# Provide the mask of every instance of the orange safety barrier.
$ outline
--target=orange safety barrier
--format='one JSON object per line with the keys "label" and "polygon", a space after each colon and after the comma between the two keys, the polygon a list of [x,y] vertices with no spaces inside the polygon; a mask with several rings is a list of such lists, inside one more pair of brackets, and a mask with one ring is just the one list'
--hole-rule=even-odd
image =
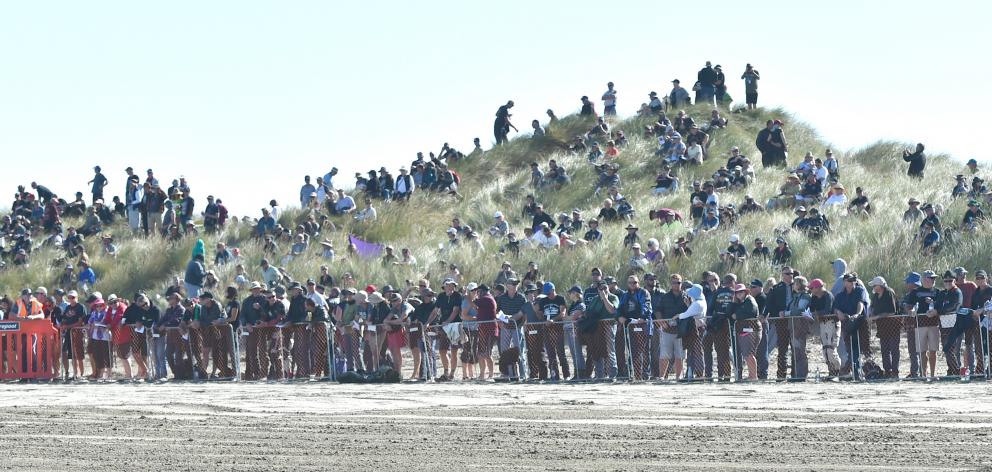
{"label": "orange safety barrier", "polygon": [[52,324],[50,320],[25,320],[23,321],[1,321],[0,326],[0,380],[23,379],[55,379],[59,373],[59,361],[61,350],[61,344],[59,332]]}

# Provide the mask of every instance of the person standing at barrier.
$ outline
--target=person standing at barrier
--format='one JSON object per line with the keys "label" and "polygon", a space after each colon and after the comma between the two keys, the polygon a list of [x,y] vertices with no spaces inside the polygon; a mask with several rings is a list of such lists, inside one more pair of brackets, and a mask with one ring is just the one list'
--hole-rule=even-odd
{"label": "person standing at barrier", "polygon": [[188,356],[190,357],[192,365],[191,373],[194,380],[201,380],[206,378],[205,361],[202,357],[203,336],[199,326],[199,322],[202,308],[197,299],[186,298],[181,302],[185,309],[182,326],[183,338],[188,348]]}
{"label": "person standing at barrier", "polygon": [[[792,303],[794,296],[793,282],[794,270],[787,266],[782,268],[782,280],[771,288],[768,294],[768,307],[769,329],[776,331],[777,345],[777,376],[778,380],[784,380],[787,376],[789,347],[792,337],[792,325],[787,317],[787,311]],[[793,365],[793,375],[795,378],[795,359]],[[795,351],[792,356],[795,357]]]}
{"label": "person standing at barrier", "polygon": [[94,292],[87,300],[90,307],[90,311],[87,323],[90,338],[87,343],[87,350],[90,357],[92,372],[90,380],[110,379],[111,348],[110,321],[106,303],[99,292]]}
{"label": "person standing at barrier", "polygon": [[835,379],[839,375],[841,367],[841,359],[838,353],[838,346],[841,336],[841,324],[833,309],[834,297],[830,291],[826,289],[823,280],[817,278],[810,281],[809,287],[811,296],[809,306],[810,313],[818,324],[821,344],[824,360],[828,367],[828,380]]}
{"label": "person standing at barrier", "polygon": [[133,380],[130,361],[133,340],[133,336],[131,328],[125,324],[124,316],[128,306],[126,302],[119,299],[116,294],[110,294],[107,299],[108,307],[108,320],[112,337],[113,351],[123,366],[125,378],[129,380]]}
{"label": "person standing at barrier", "polygon": [[477,347],[477,355],[479,370],[478,380],[492,380],[494,375],[493,369],[492,350],[494,339],[500,334],[496,322],[497,304],[490,292],[490,288],[485,284],[481,284],[478,288],[478,296],[475,300],[476,312],[476,318],[479,323],[478,330],[479,335]]}
{"label": "person standing at barrier", "polygon": [[[962,356],[963,360],[962,367],[967,367],[971,373],[984,372],[984,357],[982,353],[982,344],[978,335],[979,331],[977,320],[973,321],[973,314],[969,311],[966,318],[958,318],[963,323],[960,327],[956,325],[954,329],[962,332],[961,337],[965,342],[965,350]],[[978,287],[975,282],[967,280],[968,271],[962,267],[955,267],[952,271],[955,276],[957,287],[962,291],[963,301],[962,308],[970,310],[974,309],[974,297]]]}
{"label": "person standing at barrier", "polygon": [[793,364],[791,380],[804,381],[808,375],[807,341],[810,331],[809,326],[808,309],[811,298],[809,293],[807,278],[800,276],[795,276],[793,282],[793,294],[787,310],[784,316],[790,320],[791,342],[791,348],[793,352]]}
{"label": "person standing at barrier", "polygon": [[307,297],[304,293],[302,285],[298,282],[293,282],[289,287],[289,304],[286,317],[287,326],[282,328],[284,349],[289,350],[291,345],[292,368],[286,376],[298,378],[309,378],[311,369],[310,340],[308,329],[309,323],[308,319],[309,313],[306,306]]}
{"label": "person standing at barrier", "polygon": [[[936,366],[936,353],[939,348],[939,319],[934,311],[931,315],[937,292],[935,285],[936,275],[933,271],[927,270],[919,277],[911,294],[910,302],[916,307],[916,320],[915,337],[916,351],[920,358],[920,377],[927,377],[927,365],[930,365],[929,376],[934,378]],[[913,273],[906,280],[911,281]],[[907,282],[912,286],[912,282]]]}
{"label": "person standing at barrier", "polygon": [[767,297],[764,292],[764,283],[759,279],[753,279],[749,285],[749,293],[754,299],[758,306],[758,321],[762,329],[762,335],[757,347],[756,354],[756,361],[758,378],[762,380],[767,379],[768,369],[768,346],[776,344],[769,339],[772,335],[772,331],[769,329],[767,307]]}
{"label": "person standing at barrier", "polygon": [[977,287],[972,299],[973,318],[975,322],[975,326],[966,334],[972,337],[977,359],[975,374],[988,377],[987,370],[987,363],[989,350],[988,339],[988,330],[984,324],[985,318],[992,313],[986,313],[986,306],[992,298],[992,286],[989,285],[987,272],[984,270],[977,270],[975,277]]}
{"label": "person standing at barrier", "polygon": [[861,366],[860,359],[861,351],[859,331],[866,318],[865,314],[867,309],[864,290],[859,282],[858,275],[852,271],[843,275],[843,289],[834,297],[833,312],[841,321],[842,331],[849,354],[847,363],[843,368],[843,373],[851,372],[854,378],[858,379]]}
{"label": "person standing at barrier", "polygon": [[542,296],[537,301],[539,312],[543,315],[544,329],[544,348],[549,361],[549,368],[551,380],[567,380],[570,376],[570,368],[565,352],[563,322],[567,313],[567,304],[564,298],[557,293],[555,285],[551,282],[547,282],[543,285]]}
{"label": "person standing at barrier", "polygon": [[20,291],[20,296],[12,306],[9,315],[7,319],[12,320],[27,320],[42,319],[45,317],[43,304],[34,297],[30,288],[25,288]]}
{"label": "person standing at barrier", "polygon": [[[951,271],[946,271],[943,275],[943,289],[938,291],[934,299],[934,307],[930,310],[940,322],[940,333],[942,348],[947,366],[947,376],[965,375],[961,370],[959,350],[952,335],[954,331],[953,327],[957,319],[957,314],[963,303],[963,295],[961,289],[957,287],[954,275]],[[947,318],[953,319],[950,323],[944,323]]]}
{"label": "person standing at barrier", "polygon": [[[709,325],[714,316],[714,310],[716,306],[716,294],[721,288],[719,275],[710,271],[704,271],[701,275],[701,284],[703,288],[703,292],[707,302],[706,325]],[[713,379],[712,371],[713,361],[713,343],[711,336],[707,335],[704,326],[704,331],[701,337],[703,355],[705,369],[703,376],[708,379]]]}
{"label": "person standing at barrier", "polygon": [[579,321],[584,317],[586,309],[585,303],[583,301],[583,291],[580,286],[576,285],[569,289],[566,298],[570,303],[567,311],[565,329],[566,342],[570,353],[575,363],[575,375],[572,379],[579,379],[584,378],[585,366],[585,357],[582,348],[584,336],[578,326]]}
{"label": "person standing at barrier", "polygon": [[330,378],[330,367],[328,357],[328,329],[327,324],[330,319],[326,308],[327,304],[319,304],[317,300],[311,297],[307,297],[305,305],[311,328],[311,334],[308,338],[310,349],[310,374],[317,378]]}
{"label": "person standing at barrier", "polygon": [[[147,339],[146,329],[150,329],[159,320],[160,314],[159,310],[156,306],[151,304],[147,296],[143,292],[135,295],[135,301],[124,311],[124,322],[132,332],[132,351],[138,370],[137,379],[146,379],[148,375],[148,368],[149,350]],[[158,379],[164,377],[165,364],[163,359],[162,365],[155,364],[156,370],[161,369],[162,375],[157,375]]]}
{"label": "person standing at barrier", "polygon": [[518,292],[519,280],[515,278],[511,278],[506,281],[506,292],[496,298],[498,310],[506,316],[505,321],[500,321],[499,342],[499,366],[502,377],[511,380],[516,380],[520,378],[522,366],[520,365],[521,323],[524,318],[523,308],[527,301],[523,294]]}
{"label": "person standing at barrier", "polygon": [[471,282],[466,285],[464,295],[462,301],[460,323],[461,340],[460,344],[461,348],[461,353],[460,358],[462,365],[462,380],[466,380],[474,378],[475,374],[478,334],[478,326],[476,321],[477,313],[475,301],[478,296],[478,283]]}
{"label": "person standing at barrier", "polygon": [[[158,334],[165,337],[165,353],[166,361],[175,380],[185,380],[191,378],[191,368],[190,361],[187,355],[187,349],[180,330],[182,320],[186,315],[186,310],[180,302],[182,297],[177,293],[172,293],[167,296],[168,305],[158,322],[154,325],[153,330]],[[161,381],[167,377],[159,377]]]}
{"label": "person standing at barrier", "polygon": [[263,353],[264,346],[262,329],[258,329],[262,321],[267,303],[261,284],[254,280],[249,286],[250,293],[242,302],[239,314],[244,328],[248,334],[246,342],[246,368],[243,380],[260,380],[263,372],[267,372],[268,366],[267,358]]}
{"label": "person standing at barrier", "polygon": [[704,366],[702,348],[701,330],[705,325],[705,318],[707,310],[707,303],[702,285],[693,284],[685,291],[689,301],[688,309],[677,316],[678,322],[678,334],[687,352],[688,367],[686,377],[690,380],[701,378],[704,374]]}
{"label": "person standing at barrier", "polygon": [[659,322],[660,318],[662,298],[667,292],[658,284],[657,277],[654,273],[649,272],[644,275],[644,286],[650,296],[651,317],[653,321],[651,324],[650,340],[647,357],[650,363],[649,374],[650,378],[661,378],[660,364],[658,361],[658,355],[660,351],[661,331]]}
{"label": "person standing at barrier", "polygon": [[730,319],[734,321],[736,341],[736,348],[748,370],[748,380],[757,381],[757,364],[755,356],[762,333],[761,325],[758,319],[759,311],[757,303],[750,294],[747,286],[737,283],[734,288],[734,299],[730,309]]}
{"label": "person standing at barrier", "polygon": [[713,371],[712,367],[712,350],[716,350],[718,381],[730,381],[731,367],[730,338],[732,334],[730,327],[730,318],[734,301],[737,278],[735,274],[729,273],[724,275],[722,281],[723,285],[714,292],[710,309],[711,317],[707,320],[706,331],[703,342],[703,347],[707,361],[705,371],[707,378],[712,378]]}
{"label": "person standing at barrier", "polygon": [[55,320],[58,327],[62,330],[63,342],[63,355],[67,362],[71,363],[73,372],[71,379],[81,378],[84,373],[84,332],[82,327],[88,317],[85,307],[78,302],[78,291],[70,290],[66,295],[67,304],[60,318]]}
{"label": "person standing at barrier", "polygon": [[906,292],[900,300],[900,307],[903,318],[903,328],[906,334],[908,351],[910,363],[910,373],[908,379],[920,378],[922,376],[920,370],[920,354],[917,350],[917,342],[916,342],[918,322],[916,312],[918,304],[915,294],[917,289],[921,287],[922,276],[914,271],[906,275],[904,285]]}
{"label": "person standing at barrier", "polygon": [[225,289],[225,303],[222,319],[215,325],[219,334],[213,357],[226,371],[220,374],[224,377],[237,377],[236,369],[238,365],[236,361],[240,356],[237,335],[241,321],[240,312],[241,308],[238,299],[238,287],[231,285]]}
{"label": "person standing at barrier", "polygon": [[409,316],[413,313],[414,309],[409,303],[407,303],[399,293],[393,292],[389,294],[389,308],[388,315],[384,321],[384,328],[386,331],[386,343],[393,361],[393,367],[396,371],[399,378],[403,378],[402,370],[403,366],[402,348],[408,343],[406,329]]}
{"label": "person standing at barrier", "polygon": [[678,334],[678,315],[688,309],[687,299],[682,287],[683,281],[681,274],[671,274],[670,279],[670,290],[661,296],[656,316],[661,322],[659,349],[659,377],[666,380],[671,372],[675,379],[681,379],[685,355],[682,340]]}
{"label": "person standing at barrier", "polygon": [[200,317],[196,324],[202,338],[201,355],[202,368],[205,372],[207,367],[211,363],[210,378],[218,379],[218,371],[222,378],[233,377],[233,373],[226,360],[219,357],[219,351],[227,351],[228,345],[222,342],[225,338],[221,333],[227,331],[226,313],[215,299],[212,292],[204,291],[200,296]]}
{"label": "person standing at barrier", "polygon": [[586,310],[583,320],[583,325],[586,319],[591,327],[589,334],[588,353],[586,364],[586,373],[584,377],[590,377],[590,373],[595,369],[596,379],[613,378],[617,377],[616,359],[615,354],[611,357],[610,353],[615,344],[615,335],[616,325],[614,320],[619,306],[619,298],[610,291],[607,283],[599,279],[601,274],[597,268],[593,274],[596,293],[594,297],[586,301]]}
{"label": "person standing at barrier", "polygon": [[407,301],[415,308],[410,317],[408,344],[411,351],[413,364],[413,371],[410,380],[427,380],[435,374],[429,369],[430,365],[424,365],[429,358],[433,362],[434,356],[423,351],[431,348],[425,343],[426,339],[424,329],[427,325],[431,315],[435,308],[435,292],[424,284],[420,289],[420,299],[412,298]]}
{"label": "person standing at barrier", "polygon": [[339,323],[342,327],[343,333],[343,342],[346,360],[346,371],[363,373],[371,370],[373,366],[366,366],[364,361],[363,350],[364,339],[362,326],[368,316],[369,306],[367,302],[368,292],[348,287],[342,291],[345,301],[341,306],[340,319]]}
{"label": "person standing at barrier", "polygon": [[877,276],[868,283],[871,290],[869,308],[870,319],[874,321],[880,344],[884,377],[892,379],[898,379],[899,373],[900,343],[902,328],[902,319],[896,317],[899,310],[895,293],[888,285],[886,280],[882,276]]}
{"label": "person standing at barrier", "polygon": [[261,348],[264,354],[268,356],[268,371],[261,374],[271,380],[281,380],[284,376],[284,369],[283,342],[279,326],[286,320],[286,306],[280,298],[285,290],[278,286],[272,290],[264,292],[266,299],[261,326],[262,330]]}
{"label": "person standing at barrier", "polygon": [[627,290],[620,296],[618,309],[618,331],[623,330],[628,336],[631,361],[631,379],[642,380],[651,374],[649,368],[651,362],[649,353],[653,319],[653,312],[651,308],[651,294],[641,286],[637,276],[628,276],[627,285]]}
{"label": "person standing at barrier", "polygon": [[435,335],[436,348],[440,356],[444,372],[437,380],[452,380],[457,366],[457,346],[453,346],[443,327],[453,322],[459,321],[461,316],[462,295],[456,291],[458,284],[454,279],[444,279],[443,286],[444,292],[438,295],[436,302],[436,310],[431,319],[431,325],[440,325],[440,329],[435,329]]}
{"label": "person standing at barrier", "polygon": [[525,294],[528,303],[522,307],[525,321],[525,336],[529,376],[529,379],[548,380],[548,361],[545,348],[545,342],[546,330],[544,324],[545,320],[538,302],[538,293],[542,290],[535,284],[528,284],[525,288]]}

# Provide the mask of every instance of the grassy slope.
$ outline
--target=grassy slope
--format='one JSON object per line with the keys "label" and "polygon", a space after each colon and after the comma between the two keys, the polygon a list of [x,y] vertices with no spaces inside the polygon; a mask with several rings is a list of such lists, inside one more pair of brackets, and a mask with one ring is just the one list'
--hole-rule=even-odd
{"label": "grassy slope", "polygon": [[[572,116],[559,121],[544,139],[519,138],[482,156],[454,165],[462,177],[463,200],[421,194],[408,203],[378,203],[379,220],[372,224],[335,220],[339,231],[327,235],[343,255],[348,231],[372,241],[410,248],[421,264],[414,268],[383,268],[377,260],[344,259],[337,262],[331,273],[353,272],[361,283],[398,283],[426,275],[437,284],[443,272],[437,261],[458,262],[466,280],[491,281],[504,257],[495,253],[501,242],[486,238],[484,254],[463,248],[445,255],[437,251],[451,218],[456,216],[484,234],[494,211],[501,210],[510,217],[511,227],[520,234],[527,223],[519,217],[524,195],[530,193],[528,162],[538,161],[544,169],[549,158],[556,158],[574,178],[571,184],[560,190],[536,194],[550,213],[580,208],[587,218],[597,214],[603,197],[593,195],[595,176],[584,156],[565,155],[556,144],[591,127],[591,123]],[[902,224],[901,215],[910,196],[946,206],[945,224],[958,222],[965,208],[964,201],[952,201],[949,195],[954,175],[963,168],[946,156],[930,156],[925,182],[908,179],[900,154],[903,144],[879,142],[852,152],[835,151],[841,163],[842,181],[852,194],[855,186],[865,187],[877,211],[868,221],[831,213],[834,230],[819,242],[811,242],[796,233],[788,236],[794,252],[793,265],[814,277],[830,278],[829,261],[841,256],[865,277],[882,275],[894,283],[910,270],[943,269],[954,266],[985,267],[992,255],[992,249],[978,237],[966,236],[934,257],[921,255],[911,240],[915,228]],[[650,208],[672,207],[688,213],[687,183],[711,175],[723,162],[732,145],[758,162],[754,137],[767,118],[784,118],[790,146],[790,166],[794,166],[807,150],[821,156],[827,146],[808,125],[795,121],[783,110],[760,110],[747,114],[730,114],[730,127],[711,133],[710,159],[701,167],[681,170],[682,189],[677,195],[660,198],[650,194],[660,159],[653,156],[655,140],[640,138],[645,120],[633,117],[613,124],[626,132],[631,144],[619,156],[625,196],[634,204],[642,242],[656,234],[657,224],[647,221]],[[86,244],[100,278],[98,290],[129,294],[140,288],[160,291],[174,275],[181,274],[194,241],[177,244],[129,238],[124,228],[114,228],[123,254],[116,260],[101,258],[95,240]],[[600,266],[609,273],[625,275],[629,252],[621,249],[623,225],[604,226],[604,243],[563,252],[523,252],[513,268],[521,271],[529,260],[536,261],[547,278],[562,286],[585,282],[589,267]],[[775,227],[788,227],[793,215],[787,209],[741,218],[736,227],[725,227],[693,241],[694,257],[672,262],[668,270],[697,278],[703,270],[727,271],[719,263],[717,255],[731,233],[739,233],[747,244],[757,236],[773,239]],[[11,293],[23,286],[53,285],[60,269],[46,263],[58,256],[50,249],[35,253],[30,270],[10,269],[0,275],[0,293]],[[229,227],[224,233],[204,238],[209,250],[220,239],[242,250],[248,273],[259,274],[260,246],[249,239],[247,227]],[[776,194],[785,174],[782,170],[757,169],[758,180],[746,191],[762,202]],[[286,269],[298,279],[316,275],[322,261],[315,256],[289,262]],[[733,270],[745,279],[775,275],[767,263],[751,263]],[[743,202],[743,191],[721,193],[723,204]],[[706,107],[690,107],[689,114],[701,122],[709,115]],[[224,284],[233,278],[233,265],[217,269]],[[299,212],[287,211],[280,221],[286,226],[302,216]]]}

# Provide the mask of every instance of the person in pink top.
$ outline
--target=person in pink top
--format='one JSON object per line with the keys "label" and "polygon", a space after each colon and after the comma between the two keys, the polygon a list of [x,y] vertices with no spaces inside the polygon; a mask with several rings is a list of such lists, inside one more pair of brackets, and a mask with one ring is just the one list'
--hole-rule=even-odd
{"label": "person in pink top", "polygon": [[497,305],[495,300],[490,293],[490,289],[486,284],[478,285],[478,296],[474,301],[477,311],[476,319],[478,323],[478,341],[477,345],[479,370],[479,380],[491,380],[493,376],[492,348],[495,340],[499,334],[496,321]]}

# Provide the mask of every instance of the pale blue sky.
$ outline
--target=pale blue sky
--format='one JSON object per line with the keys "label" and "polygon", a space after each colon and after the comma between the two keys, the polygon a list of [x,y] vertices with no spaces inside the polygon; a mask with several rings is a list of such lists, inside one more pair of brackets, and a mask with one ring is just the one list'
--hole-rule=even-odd
{"label": "pale blue sky", "polygon": [[467,151],[476,135],[491,144],[493,112],[508,99],[515,99],[514,122],[523,131],[549,107],[562,115],[578,110],[580,96],[600,97],[608,80],[616,82],[620,114],[632,114],[650,91],[667,92],[672,77],[690,81],[706,59],[724,65],[734,98],[744,98],[739,75],[748,61],[762,73],[761,104],[785,106],[819,128],[824,137],[842,148],[855,148],[880,138],[926,142],[931,150],[950,152],[960,159],[988,159],[985,111],[992,97],[984,83],[991,73],[984,52],[992,42],[985,20],[992,11],[987,2],[839,1],[799,7],[793,2],[692,2],[525,2],[329,2],[325,1],[95,2],[6,2],[0,5],[0,154],[7,163],[22,163],[16,172],[0,172],[0,188],[11,194],[17,184],[38,180],[64,196],[85,188],[93,164],[101,164],[112,181],[110,195],[121,193],[124,167],[154,168],[161,179],[186,174],[200,203],[208,192],[222,197],[235,214],[255,213],[269,198],[295,203],[303,174],[320,175],[336,165],[349,186],[354,172],[409,162],[417,151],[437,150],[444,141]]}

